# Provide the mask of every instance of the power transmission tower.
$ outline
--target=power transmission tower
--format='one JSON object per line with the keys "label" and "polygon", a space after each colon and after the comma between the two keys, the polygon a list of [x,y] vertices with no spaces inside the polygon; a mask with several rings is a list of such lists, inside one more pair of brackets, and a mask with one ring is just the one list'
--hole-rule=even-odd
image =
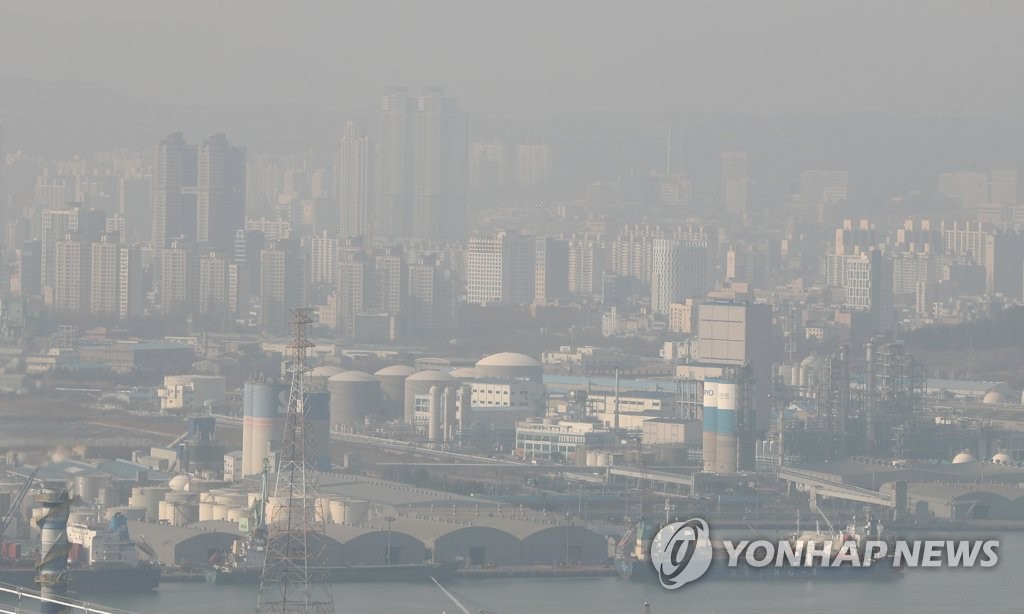
{"label": "power transmission tower", "polygon": [[261,613],[334,613],[333,596],[329,587],[326,566],[325,516],[319,494],[317,470],[312,466],[316,458],[311,428],[307,427],[305,407],[308,400],[305,382],[307,349],[315,345],[306,338],[307,327],[312,321],[306,309],[294,309],[291,323],[295,336],[288,347],[292,351],[291,386],[274,492],[267,513],[268,536],[266,557],[259,590],[257,611]]}

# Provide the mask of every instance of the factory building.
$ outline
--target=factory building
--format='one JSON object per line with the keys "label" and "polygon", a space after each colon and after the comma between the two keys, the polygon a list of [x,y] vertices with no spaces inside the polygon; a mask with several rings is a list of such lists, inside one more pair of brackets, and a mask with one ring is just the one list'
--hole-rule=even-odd
{"label": "factory building", "polygon": [[197,411],[209,405],[217,406],[224,403],[226,394],[225,378],[221,376],[197,375],[166,375],[164,379],[164,384],[157,391],[161,409],[168,411]]}
{"label": "factory building", "polygon": [[518,457],[523,459],[562,460],[569,462],[577,462],[577,453],[580,448],[599,448],[615,446],[617,440],[613,433],[603,428],[601,424],[593,422],[558,421],[547,419],[534,418],[517,424],[515,452]]}

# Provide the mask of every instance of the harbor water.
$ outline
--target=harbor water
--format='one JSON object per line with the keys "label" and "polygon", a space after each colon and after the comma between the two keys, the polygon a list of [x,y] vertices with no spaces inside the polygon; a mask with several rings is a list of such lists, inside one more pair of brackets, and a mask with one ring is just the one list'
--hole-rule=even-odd
{"label": "harbor water", "polygon": [[[990,569],[911,569],[898,582],[700,581],[672,592],[658,586],[612,578],[455,580],[445,586],[471,613],[510,614],[555,613],[559,614],[644,613],[644,601],[651,603],[651,614],[679,613],[740,614],[792,614],[796,612],[824,612],[835,614],[874,612],[894,612],[915,614],[1020,612],[1023,593],[1019,579],[1024,576],[1024,534],[1007,534],[1002,540],[999,565]],[[257,586],[220,586],[201,583],[165,583],[154,593],[135,595],[108,595],[101,601],[106,605],[143,614],[174,614],[254,612]],[[333,586],[337,613],[462,614],[462,610],[432,584],[387,584],[337,584]],[[24,612],[39,611],[25,605]]]}

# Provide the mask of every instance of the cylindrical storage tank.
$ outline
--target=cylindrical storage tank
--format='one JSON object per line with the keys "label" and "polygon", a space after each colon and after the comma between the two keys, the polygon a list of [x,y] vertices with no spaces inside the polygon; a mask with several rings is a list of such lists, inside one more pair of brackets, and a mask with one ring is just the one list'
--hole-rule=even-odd
{"label": "cylindrical storage tank", "polygon": [[405,382],[406,378],[416,372],[415,368],[405,365],[392,365],[376,371],[373,375],[381,382],[382,404],[382,412],[385,420],[401,420],[404,414]]}
{"label": "cylindrical storage tank", "polygon": [[287,507],[286,503],[280,498],[272,496],[268,496],[265,510],[266,516],[266,520],[268,524],[273,523],[282,519]]}
{"label": "cylindrical storage tank", "polygon": [[240,519],[247,518],[249,514],[249,510],[245,508],[231,508],[227,514],[227,520],[233,522],[237,523]]}
{"label": "cylindrical storage tank", "polygon": [[596,456],[596,465],[600,467],[607,467],[613,465],[613,454],[608,452],[598,452]]}
{"label": "cylindrical storage tank", "polygon": [[243,449],[243,457],[248,456],[250,461],[249,474],[259,473],[262,469],[263,460],[272,452],[279,450],[283,436],[284,422],[289,396],[289,386],[281,384],[257,383],[247,383],[246,386],[252,388],[252,402],[251,437],[243,436],[243,445],[249,440],[250,448],[248,455]]}
{"label": "cylindrical storage tank", "polygon": [[328,390],[328,380],[335,375],[345,371],[339,367],[331,366],[319,366],[310,370],[306,379],[307,391],[323,392]]}
{"label": "cylindrical storage tank", "polygon": [[363,424],[365,416],[379,417],[381,413],[381,381],[375,377],[361,371],[347,371],[331,377],[327,384],[330,394],[330,424],[332,428],[338,426],[349,427]]}
{"label": "cylindrical storage tank", "polygon": [[102,476],[92,475],[80,475],[74,478],[74,488],[76,497],[90,503],[99,497],[99,491],[106,481]]}
{"label": "cylindrical storage tank", "polygon": [[456,421],[459,387],[455,385],[450,385],[445,389],[443,423],[443,438],[445,442],[451,441],[456,433]]}
{"label": "cylindrical storage tank", "polygon": [[147,520],[151,522],[160,519],[159,512],[159,504],[170,491],[168,487],[145,487],[143,491],[145,502],[145,506],[147,510]]}
{"label": "cylindrical storage tank", "polygon": [[737,400],[738,391],[736,383],[732,381],[720,381],[717,386],[717,430],[716,469],[718,473],[732,474],[737,472],[737,434],[736,430]]}
{"label": "cylindrical storage tank", "polygon": [[226,520],[229,511],[234,508],[230,505],[219,503],[215,503],[212,507],[211,512],[212,516],[211,520]]}
{"label": "cylindrical storage tank", "polygon": [[540,362],[529,356],[522,354],[510,352],[504,352],[485,357],[476,363],[475,370],[478,377],[508,379],[527,379],[540,384],[543,380],[543,368]]}
{"label": "cylindrical storage tank", "polygon": [[326,523],[332,523],[330,506],[332,501],[329,497],[321,497],[316,500],[315,509],[318,519],[322,519]]}
{"label": "cylindrical storage tank", "polygon": [[331,395],[327,392],[312,392],[307,395],[307,405],[304,409],[308,428],[310,428],[312,436],[313,454],[312,463],[316,468],[322,471],[328,471],[331,467],[331,445],[330,436],[331,426],[330,421],[331,409],[330,405]]}
{"label": "cylindrical storage tank", "polygon": [[442,406],[441,391],[440,387],[435,385],[430,388],[429,393],[429,413],[428,440],[433,443],[441,443],[441,420]]}
{"label": "cylindrical storage tank", "polygon": [[593,450],[588,450],[586,453],[586,457],[585,466],[592,467],[597,465],[597,452]]}
{"label": "cylindrical storage tank", "polygon": [[329,505],[330,519],[333,524],[342,524],[345,516],[344,503],[340,500],[330,500]]}
{"label": "cylindrical storage tank", "polygon": [[242,474],[249,475],[254,473],[252,460],[253,444],[252,440],[253,426],[253,405],[254,383],[245,382],[243,389],[243,411]]}
{"label": "cylindrical storage tank", "polygon": [[369,502],[365,500],[347,499],[343,499],[340,502],[339,516],[335,517],[332,509],[332,516],[335,524],[356,525],[362,522],[365,518],[369,508]]}
{"label": "cylindrical storage tank", "polygon": [[456,381],[450,375],[434,370],[418,371],[405,379],[405,393],[404,416],[405,422],[411,424],[416,422],[416,397],[427,397],[432,386],[438,385],[442,386],[447,385]]}
{"label": "cylindrical storage tank", "polygon": [[468,384],[463,384],[460,389],[459,408],[459,429],[460,441],[466,442],[472,426],[472,385]]}
{"label": "cylindrical storage tank", "polygon": [[215,504],[208,501],[201,501],[199,504],[199,522],[214,520],[214,510]]}
{"label": "cylindrical storage tank", "polygon": [[716,468],[717,452],[717,432],[718,428],[717,399],[718,380],[709,379],[704,382],[703,420],[702,424],[703,430],[702,438],[703,460],[704,472],[714,472]]}

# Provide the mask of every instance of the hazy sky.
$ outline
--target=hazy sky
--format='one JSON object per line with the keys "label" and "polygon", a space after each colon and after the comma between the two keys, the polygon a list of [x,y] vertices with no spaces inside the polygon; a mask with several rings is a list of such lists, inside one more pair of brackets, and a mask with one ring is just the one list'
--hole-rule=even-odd
{"label": "hazy sky", "polygon": [[0,6],[0,75],[26,76],[45,81],[81,80],[156,103],[221,105],[294,102],[336,109],[372,107],[385,84],[443,85],[472,112],[497,116],[550,116],[576,111],[591,113],[728,113],[787,114],[878,110],[903,115],[982,115],[1019,113],[1024,101],[1024,83],[1019,79],[1024,53],[1024,2],[856,1],[774,2],[770,1],[418,0],[228,1],[66,1],[4,0]]}

